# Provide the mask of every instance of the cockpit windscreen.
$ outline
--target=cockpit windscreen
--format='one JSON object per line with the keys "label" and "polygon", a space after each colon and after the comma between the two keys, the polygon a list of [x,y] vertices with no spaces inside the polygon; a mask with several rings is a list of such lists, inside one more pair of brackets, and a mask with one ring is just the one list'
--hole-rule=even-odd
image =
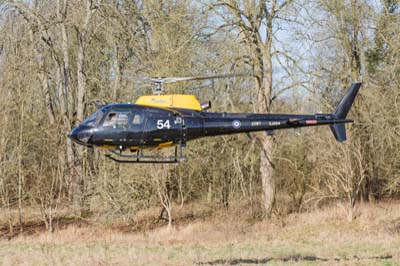
{"label": "cockpit windscreen", "polygon": [[102,117],[104,113],[101,109],[94,113],[89,117],[82,122],[82,124],[89,126],[97,126]]}

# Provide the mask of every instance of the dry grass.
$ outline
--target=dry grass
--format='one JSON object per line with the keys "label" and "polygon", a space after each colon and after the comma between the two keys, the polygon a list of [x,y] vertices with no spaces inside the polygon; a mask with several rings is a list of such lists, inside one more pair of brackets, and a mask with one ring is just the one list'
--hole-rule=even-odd
{"label": "dry grass", "polygon": [[139,233],[129,233],[114,229],[107,229],[97,225],[79,227],[71,226],[53,233],[43,232],[31,235],[19,236],[8,241],[3,239],[0,243],[0,265],[257,265],[400,265],[400,205],[396,203],[382,203],[378,205],[360,206],[358,211],[359,215],[357,219],[350,223],[346,221],[340,208],[332,207],[308,213],[289,215],[283,220],[262,221],[251,225],[229,215],[210,218],[206,221],[197,221],[182,224],[170,229],[162,227]]}

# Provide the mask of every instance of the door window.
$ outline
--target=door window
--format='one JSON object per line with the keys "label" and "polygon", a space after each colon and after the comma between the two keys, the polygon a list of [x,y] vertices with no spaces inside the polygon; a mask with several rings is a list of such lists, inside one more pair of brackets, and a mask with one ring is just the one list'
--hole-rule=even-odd
{"label": "door window", "polygon": [[141,115],[139,114],[134,114],[132,122],[133,125],[137,125],[141,124]]}
{"label": "door window", "polygon": [[115,127],[113,128],[120,127],[126,127],[128,124],[129,116],[129,112],[110,112],[105,119],[103,125],[103,127]]}
{"label": "door window", "polygon": [[132,120],[132,125],[134,126],[141,125],[143,123],[144,119],[144,112],[142,111],[136,111],[133,113]]}

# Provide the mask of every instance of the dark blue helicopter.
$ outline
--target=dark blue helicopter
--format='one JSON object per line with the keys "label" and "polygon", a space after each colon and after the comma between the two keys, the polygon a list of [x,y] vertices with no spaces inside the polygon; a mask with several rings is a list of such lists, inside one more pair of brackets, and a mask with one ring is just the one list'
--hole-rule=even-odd
{"label": "dark blue helicopter", "polygon": [[[346,118],[362,83],[353,83],[337,106],[335,111],[330,114],[298,115],[290,114],[227,113],[221,113],[205,112],[211,107],[211,103],[200,104],[193,95],[161,95],[141,96],[135,104],[111,104],[102,107],[70,132],[68,136],[76,143],[89,147],[100,147],[109,150],[111,154],[105,155],[115,161],[125,163],[175,163],[183,159],[182,149],[188,141],[204,137],[212,136],[260,131],[266,131],[268,134],[278,129],[297,128],[312,126],[329,125],[336,140],[341,142],[346,140],[345,123],[350,123],[354,121]],[[144,155],[143,150],[147,148],[163,148],[175,145],[175,154],[170,156],[160,155]],[[161,84],[160,91],[163,83],[177,82],[177,78],[172,79],[164,78],[150,81]],[[179,78],[183,80],[192,80],[189,78]],[[123,151],[131,151],[128,155]]]}

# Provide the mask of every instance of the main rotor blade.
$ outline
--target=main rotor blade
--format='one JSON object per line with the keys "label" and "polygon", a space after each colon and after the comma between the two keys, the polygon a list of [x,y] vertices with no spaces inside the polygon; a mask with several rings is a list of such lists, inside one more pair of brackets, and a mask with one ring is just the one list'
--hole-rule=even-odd
{"label": "main rotor blade", "polygon": [[[163,78],[158,78],[142,77],[130,77],[128,78],[135,79],[145,82],[156,83],[163,83]],[[126,75],[125,77],[127,77]]]}
{"label": "main rotor blade", "polygon": [[199,76],[177,77],[165,77],[157,78],[145,77],[141,77],[125,75],[123,77],[132,79],[136,79],[141,81],[159,84],[166,84],[179,82],[184,81],[205,80],[214,79],[218,79],[236,77],[247,77],[254,76],[252,75],[254,74],[246,72],[248,73],[239,73],[221,74],[205,76]]}
{"label": "main rotor blade", "polygon": [[234,73],[230,74],[222,74],[206,76],[199,76],[179,77],[173,77],[161,78],[160,81],[162,83],[166,83],[164,84],[170,83],[174,83],[184,81],[204,80],[214,79],[218,79],[234,77],[245,77],[252,76],[252,74],[248,73]]}

